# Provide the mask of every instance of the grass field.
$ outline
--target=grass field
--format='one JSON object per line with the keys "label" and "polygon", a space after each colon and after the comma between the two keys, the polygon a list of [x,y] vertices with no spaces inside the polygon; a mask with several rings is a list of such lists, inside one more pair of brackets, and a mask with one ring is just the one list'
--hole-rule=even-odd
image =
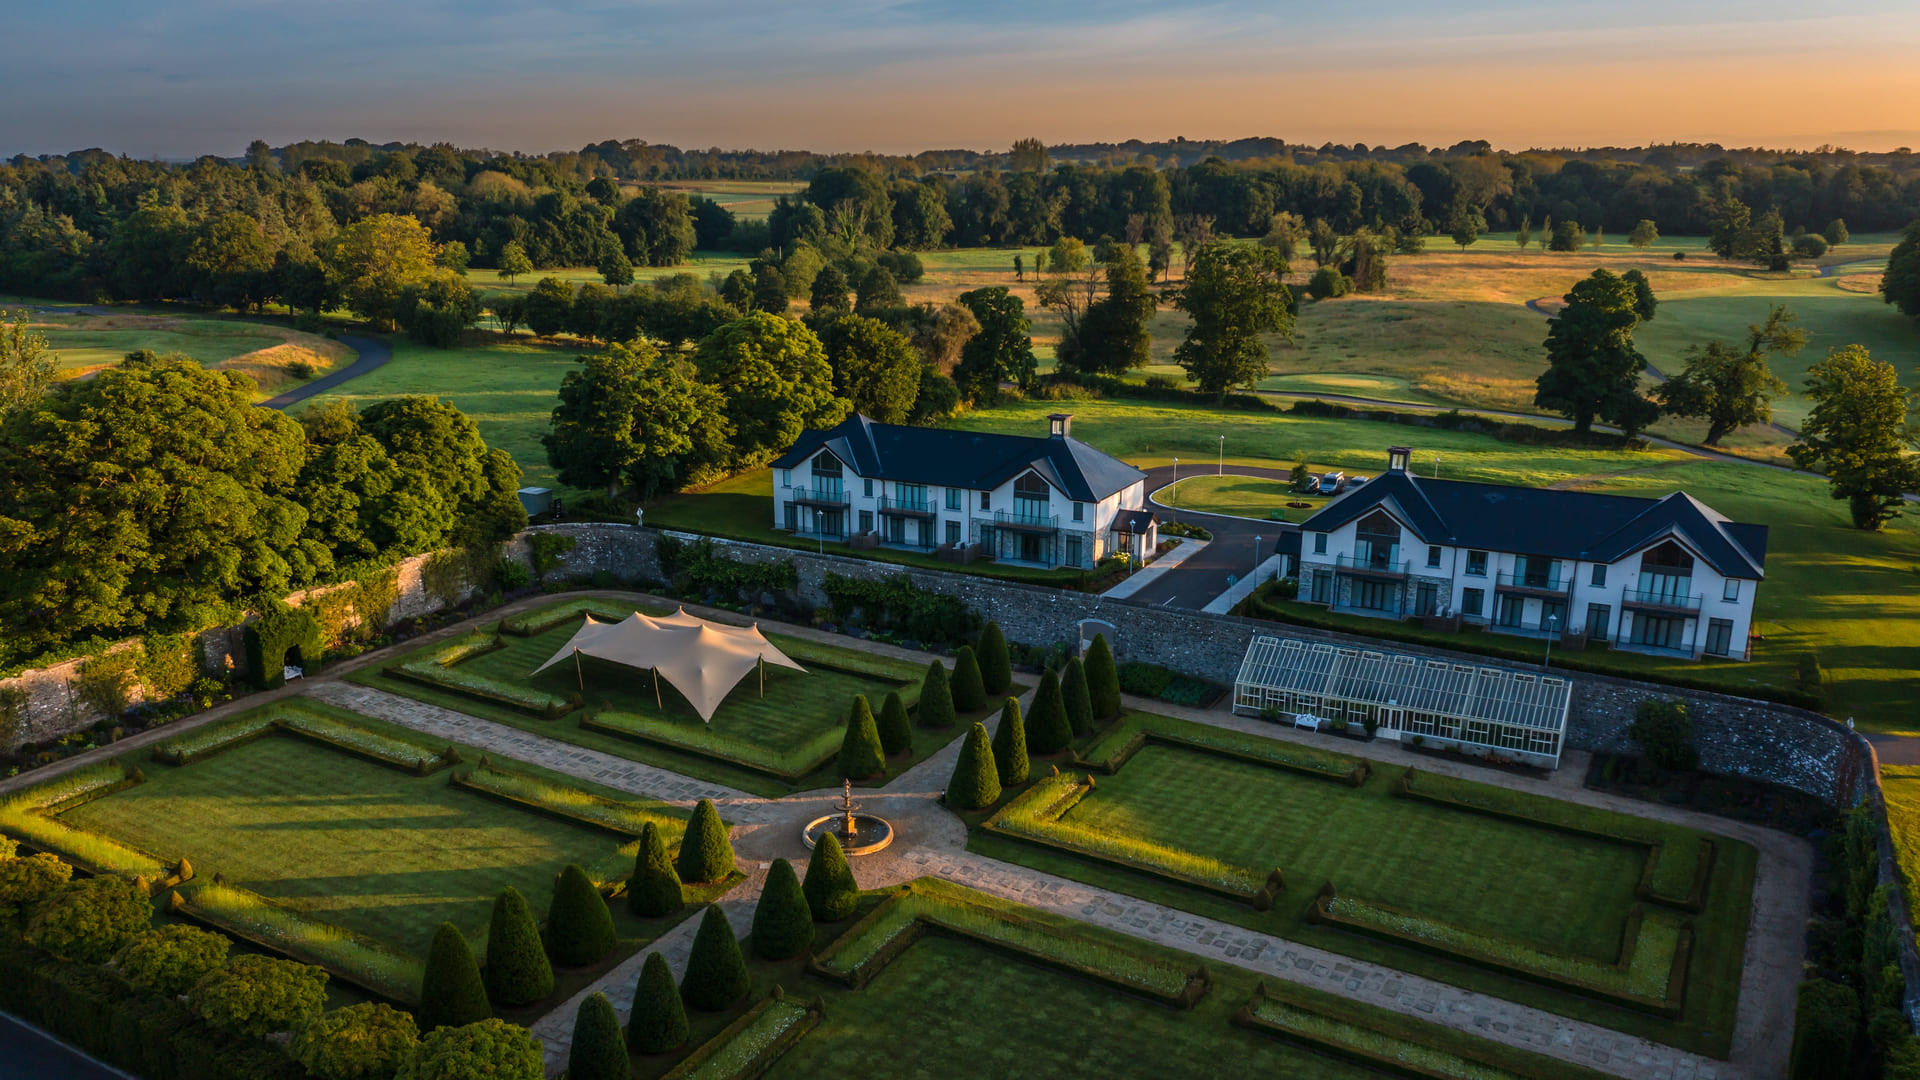
{"label": "grass field", "polygon": [[[1617,957],[1623,929],[1648,848],[1607,842],[1395,797],[1390,789],[1399,770],[1379,770],[1360,788],[1185,748],[1149,744],[1069,810],[1062,824],[1265,870],[1280,867],[1288,886],[1270,911],[1097,861],[976,830],[968,843],[972,850],[1375,962],[1718,1056],[1727,1054],[1735,1012],[1755,861],[1753,849],[1722,838],[1691,965],[1686,1012],[1680,1021],[1661,1020],[1343,933],[1305,920],[1307,902],[1320,883],[1331,880],[1340,891],[1438,920],[1521,940],[1550,951],[1610,961]],[[1696,834],[1689,830],[1568,807],[1597,831],[1654,832],[1688,843]]]}
{"label": "grass field", "polygon": [[106,315],[52,313],[34,314],[29,327],[45,336],[57,356],[59,374],[64,378],[82,377],[120,362],[127,353],[145,348],[160,353],[182,353],[213,369],[242,371],[254,380],[262,398],[304,382],[289,369],[296,363],[308,363],[318,375],[353,358],[354,351],[338,342],[275,324],[186,315],[136,313],[131,311]]}
{"label": "grass field", "polygon": [[[796,181],[768,180],[680,180],[658,182],[651,186],[683,191],[689,195],[702,197],[719,204],[732,212],[736,218],[758,219],[766,217],[771,211],[778,196],[804,191],[807,185]],[[630,188],[641,186],[629,183]]]}
{"label": "grass field", "polygon": [[[1261,477],[1227,475],[1203,475],[1181,480],[1170,489],[1164,489],[1155,496],[1159,501],[1179,509],[1272,521],[1274,513],[1284,514],[1283,520],[1302,521],[1328,500],[1315,496],[1295,495],[1286,483]],[[1290,502],[1307,502],[1310,507],[1303,509],[1287,507]]]}

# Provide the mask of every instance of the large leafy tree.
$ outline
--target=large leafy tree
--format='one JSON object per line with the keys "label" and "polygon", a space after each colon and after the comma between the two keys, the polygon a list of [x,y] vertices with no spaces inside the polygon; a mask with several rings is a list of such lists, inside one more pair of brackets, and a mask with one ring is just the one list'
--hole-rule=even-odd
{"label": "large leafy tree", "polygon": [[517,495],[521,470],[505,451],[487,448],[474,422],[453,406],[432,397],[411,395],[376,403],[360,413],[360,427],[382,445],[411,491],[437,490],[448,502],[452,513],[430,547],[452,543],[472,545],[505,539],[526,525],[526,517]]}
{"label": "large leafy tree", "polygon": [[1117,246],[1104,266],[1107,294],[1089,305],[1070,344],[1064,340],[1057,359],[1062,369],[1117,376],[1149,362],[1152,339],[1149,322],[1158,309],[1158,301],[1148,285],[1145,266],[1130,246]]}
{"label": "large leafy tree", "polygon": [[1276,249],[1217,243],[1204,246],[1197,251],[1181,288],[1173,294],[1173,305],[1193,319],[1184,341],[1175,350],[1174,357],[1204,393],[1223,394],[1238,385],[1252,386],[1268,374],[1269,355],[1262,334],[1292,334],[1291,296],[1283,280],[1289,268]]}
{"label": "large leafy tree", "polygon": [[831,426],[847,416],[849,403],[834,393],[833,372],[818,336],[795,320],[758,312],[724,325],[699,343],[694,358],[703,382],[718,389],[725,399],[725,412],[735,434],[732,446],[735,462],[744,465],[759,463],[790,446],[805,429]]}
{"label": "large leafy tree", "polygon": [[301,539],[308,513],[288,495],[305,461],[300,425],[278,412],[253,406],[253,384],[238,373],[210,371],[187,359],[163,359],[105,370],[93,379],[58,384],[35,409],[13,411],[0,429],[0,622],[17,645],[178,625],[209,625],[220,620],[231,597],[258,592],[282,593],[332,565],[324,546]]}
{"label": "large leafy tree", "polygon": [[276,245],[265,234],[259,221],[246,214],[234,211],[208,219],[195,230],[185,255],[185,262],[194,279],[193,292],[202,299],[241,310],[263,304],[273,291],[271,272],[275,264]]}
{"label": "large leafy tree", "polygon": [[1567,415],[1579,432],[1589,432],[1596,418],[1616,425],[1632,435],[1656,418],[1659,408],[1638,393],[1638,379],[1647,362],[1634,346],[1633,331],[1640,321],[1639,301],[1632,283],[1604,269],[1597,269],[1565,295],[1565,307],[1551,319],[1545,345],[1550,365],[1537,379],[1536,405]]}
{"label": "large leafy tree", "polygon": [[413,216],[386,213],[360,220],[340,230],[326,247],[325,261],[342,297],[352,313],[384,329],[393,329],[402,294],[408,287],[425,281],[435,273],[437,251],[426,226]]}
{"label": "large leafy tree", "polygon": [[548,434],[542,437],[549,463],[559,470],[560,482],[577,487],[604,487],[613,495],[623,482],[630,484],[646,499],[683,478],[688,464],[724,454],[726,425],[720,393],[689,378],[678,362],[664,358],[648,343],[636,342],[577,360],[583,366],[564,377]]}
{"label": "large leafy tree", "polygon": [[1815,404],[1801,428],[1800,438],[1788,451],[1801,468],[1822,469],[1828,474],[1832,498],[1847,500],[1855,527],[1875,531],[1897,515],[1905,493],[1920,489],[1920,460],[1910,453],[1920,442],[1909,422],[1911,402],[1892,365],[1872,359],[1866,347],[1852,345],[1836,349],[1808,370],[1807,393]]}
{"label": "large leafy tree", "polygon": [[[1880,291],[1885,302],[1895,305],[1903,314],[1920,319],[1920,220],[1906,227],[1903,239],[1893,248],[1881,282]],[[1838,234],[1844,239],[1846,235],[1844,224],[1836,221]]]}
{"label": "large leafy tree", "polygon": [[14,314],[11,322],[0,323],[0,417],[12,409],[38,400],[54,380],[58,358],[43,334],[29,329],[29,320],[25,311]]}
{"label": "large leafy tree", "polygon": [[912,411],[919,392],[922,362],[911,341],[881,321],[853,314],[814,320],[814,326],[832,368],[835,390],[855,411],[885,423],[903,423]]}
{"label": "large leafy tree", "polygon": [[972,400],[991,400],[997,397],[999,384],[1003,382],[1024,385],[1032,380],[1036,364],[1029,332],[1031,324],[1025,315],[1023,300],[1004,287],[985,287],[960,294],[956,300],[971,312],[980,325],[980,330],[963,347],[952,377],[964,396]]}
{"label": "large leafy tree", "polygon": [[1716,340],[1689,349],[1684,370],[1653,390],[1653,395],[1668,415],[1705,420],[1709,426],[1702,443],[1715,447],[1725,435],[1741,427],[1772,422],[1771,400],[1787,392],[1787,385],[1770,371],[1769,356],[1795,353],[1806,344],[1806,334],[1791,325],[1796,317],[1783,306],[1772,306],[1765,324],[1750,325],[1744,343],[1735,346]]}

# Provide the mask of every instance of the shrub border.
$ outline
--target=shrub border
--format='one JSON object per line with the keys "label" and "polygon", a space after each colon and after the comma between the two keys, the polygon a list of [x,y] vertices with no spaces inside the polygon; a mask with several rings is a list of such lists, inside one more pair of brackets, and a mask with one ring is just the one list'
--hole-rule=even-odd
{"label": "shrub border", "polygon": [[[191,736],[181,736],[156,744],[150,753],[153,760],[179,767],[184,767],[275,733],[305,738],[341,752],[419,776],[427,776],[458,763],[460,759],[451,743],[434,753],[429,746],[380,732],[335,715],[303,707],[294,701],[282,701],[264,707],[253,715],[243,714],[213,726],[212,730],[231,729],[231,736],[193,751],[182,751],[173,745]],[[375,748],[328,736],[328,729],[358,731],[424,751],[422,756],[409,759],[385,754]]]}
{"label": "shrub border", "polygon": [[[376,985],[377,980],[365,978],[287,939],[255,932],[211,909],[196,903],[192,896],[177,890],[170,894],[167,906],[169,912],[195,921],[268,952],[321,968],[331,976],[353,985],[384,1001],[409,1009],[418,1007],[419,986],[404,995],[395,992],[399,988]],[[424,962],[419,958],[400,951],[359,933],[311,917],[244,888],[222,882],[219,886],[258,898],[262,905],[285,913],[293,919],[325,927],[328,932],[336,932],[357,948],[387,954],[419,965],[424,975]]]}
{"label": "shrub border", "polygon": [[[628,830],[607,821],[571,811],[563,805],[533,800],[488,785],[475,777],[487,773],[510,776],[576,791],[589,798],[614,805],[625,805],[618,800],[596,794],[575,786],[556,784],[544,778],[500,768],[484,758],[475,768],[463,773],[456,772],[449,774],[449,784],[491,799],[631,840],[641,835],[639,829]],[[659,816],[679,822],[683,830],[688,818],[687,813],[666,803],[656,803]]]}
{"label": "shrub border", "polygon": [[813,1029],[823,1017],[823,1002],[819,999],[790,998],[781,987],[776,985],[771,995],[756,1004],[681,1061],[662,1080],[686,1080],[747,1032],[776,1005],[796,1006],[801,1012],[785,1025],[774,1039],[759,1049],[739,1069],[719,1076],[715,1080],[744,1080],[761,1075],[801,1038]]}
{"label": "shrub border", "polygon": [[[95,875],[161,876],[170,873],[168,865],[156,856],[109,835],[66,823],[58,814],[138,785],[145,780],[139,770],[117,762],[102,762],[26,787],[0,803],[0,827],[39,849],[47,851]],[[60,843],[63,834],[71,834],[120,849],[130,858],[121,865],[109,865],[76,853],[72,846]],[[30,797],[35,790],[89,774],[98,774],[99,780],[52,801],[36,802]],[[106,778],[113,770],[121,774],[115,779]]]}
{"label": "shrub border", "polygon": [[[1069,763],[1075,767],[1113,775],[1151,741],[1181,748],[1340,783],[1353,788],[1361,787],[1372,774],[1372,764],[1364,758],[1307,748],[1317,754],[1331,754],[1351,762],[1353,766],[1345,773],[1334,773],[1299,762],[1261,755],[1257,752],[1212,744],[1195,738],[1141,724],[1118,750],[1101,760],[1087,760],[1075,752]],[[1120,720],[1121,724],[1148,714],[1130,714]],[[1230,729],[1218,729],[1223,733],[1242,735]],[[1249,739],[1262,738],[1258,736],[1242,736]]]}

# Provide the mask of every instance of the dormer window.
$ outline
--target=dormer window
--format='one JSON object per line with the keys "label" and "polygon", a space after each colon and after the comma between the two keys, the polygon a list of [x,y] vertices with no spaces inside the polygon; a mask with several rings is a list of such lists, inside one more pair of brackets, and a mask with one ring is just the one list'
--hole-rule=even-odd
{"label": "dormer window", "polygon": [[1407,472],[1409,468],[1411,449],[1407,447],[1389,447],[1388,452],[1388,472]]}

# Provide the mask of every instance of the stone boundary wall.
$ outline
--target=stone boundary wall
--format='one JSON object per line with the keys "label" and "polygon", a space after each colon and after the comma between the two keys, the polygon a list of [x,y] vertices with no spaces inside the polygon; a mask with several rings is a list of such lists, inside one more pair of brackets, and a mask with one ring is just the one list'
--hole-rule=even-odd
{"label": "stone boundary wall", "polygon": [[[24,692],[23,717],[7,749],[25,742],[43,743],[92,726],[107,718],[83,699],[78,689],[83,668],[93,657],[78,657],[0,680],[0,691],[15,689]],[[460,586],[451,597],[439,595],[428,583],[427,565],[442,554],[437,552],[408,558],[395,565],[397,597],[378,622],[383,627],[466,601],[476,590],[469,584]],[[208,674],[226,671],[245,674],[244,623],[210,628],[195,634],[200,672]],[[298,607],[309,601],[355,585],[352,581],[299,591],[284,598],[289,605]],[[143,639],[135,638],[114,643],[95,657],[143,647]],[[135,704],[145,700],[145,687],[135,684],[130,697]],[[347,621],[357,625],[365,616],[354,612]]]}

